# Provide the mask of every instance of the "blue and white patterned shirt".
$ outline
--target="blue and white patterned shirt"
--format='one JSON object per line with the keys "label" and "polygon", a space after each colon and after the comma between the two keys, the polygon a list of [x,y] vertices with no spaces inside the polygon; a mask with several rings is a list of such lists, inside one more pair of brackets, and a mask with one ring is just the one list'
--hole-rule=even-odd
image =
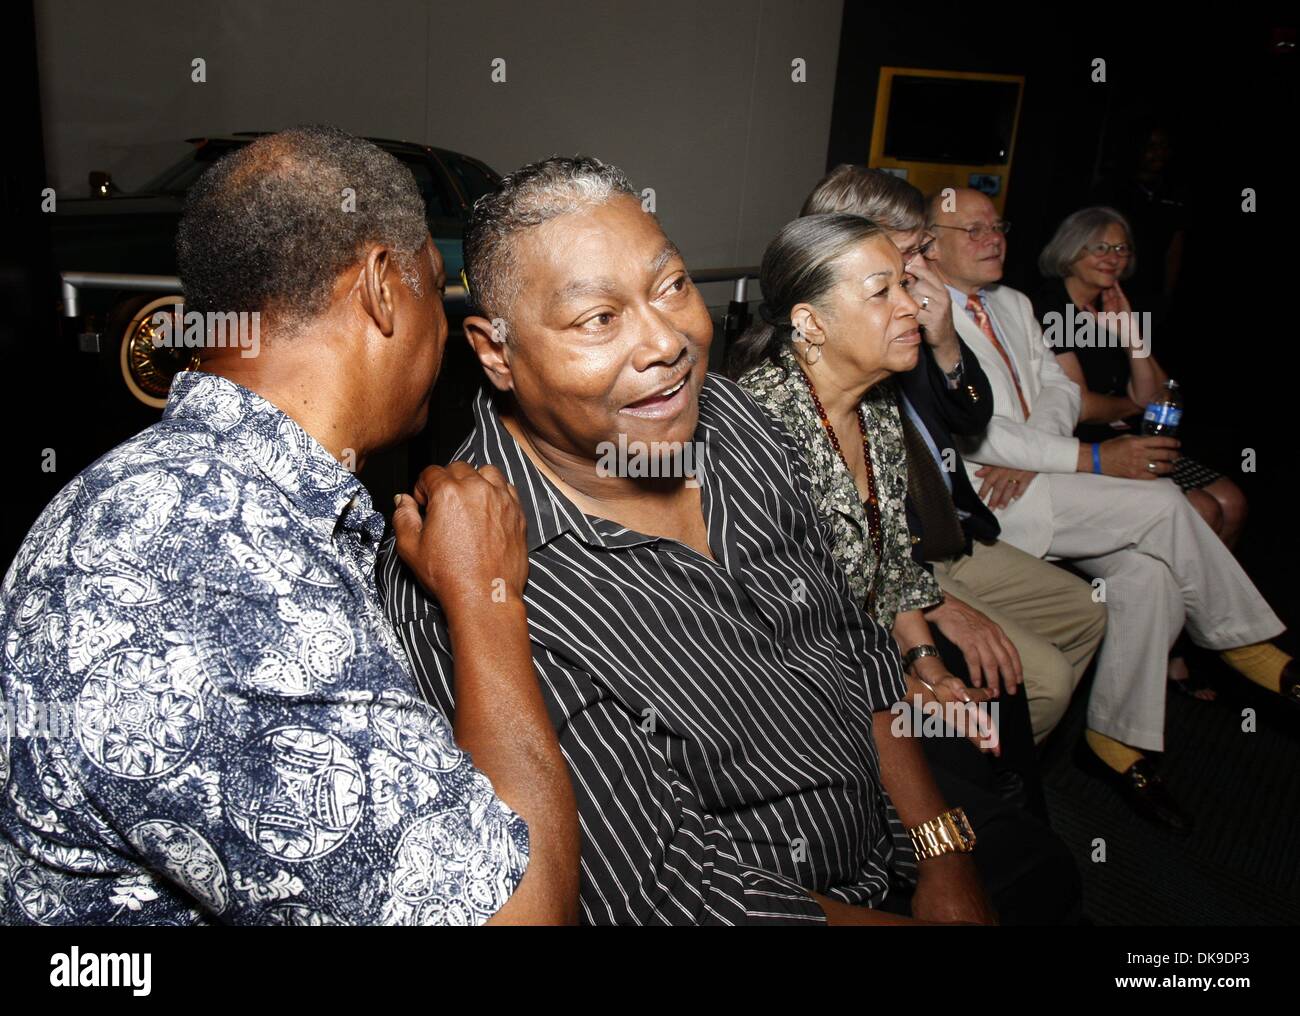
{"label": "blue and white patterned shirt", "polygon": [[385,524],[359,481],[281,410],[239,385],[207,373],[179,373],[162,420],[101,458],[60,492],[30,530],[5,578],[0,599],[0,705],[0,924],[381,923],[385,924],[482,923],[504,904],[523,876],[528,856],[528,830],[454,742],[448,722],[418,696],[406,658],[376,598],[372,567]]}

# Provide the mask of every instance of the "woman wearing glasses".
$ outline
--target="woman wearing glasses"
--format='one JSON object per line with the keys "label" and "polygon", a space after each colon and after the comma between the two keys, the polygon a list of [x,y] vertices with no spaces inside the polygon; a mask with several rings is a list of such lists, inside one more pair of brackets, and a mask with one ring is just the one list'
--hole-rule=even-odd
{"label": "woman wearing glasses", "polygon": [[[1111,208],[1098,206],[1082,209],[1065,218],[1039,257],[1039,268],[1047,281],[1034,300],[1034,308],[1061,368],[1082,390],[1082,407],[1076,436],[1087,442],[1100,442],[1126,434],[1140,432],[1143,408],[1161,392],[1169,377],[1152,353],[1151,336],[1142,334],[1141,315],[1135,315],[1120,283],[1134,274],[1136,261],[1129,225],[1121,213]],[[1229,478],[1185,456],[1179,458],[1170,477],[1185,493],[1200,514],[1229,547],[1235,544],[1246,516],[1246,498]],[[1214,690],[1189,683],[1186,665],[1176,651],[1170,662],[1170,677],[1176,689],[1210,701]],[[1090,324],[1091,344],[1072,341]],[[1113,314],[1109,328],[1096,316]]]}
{"label": "woman wearing glasses", "polygon": [[[1170,379],[1151,352],[1150,336],[1141,335],[1141,326],[1120,283],[1134,273],[1136,261],[1127,220],[1118,212],[1105,206],[1080,209],[1065,219],[1039,257],[1040,272],[1049,280],[1033,302],[1046,336],[1057,334],[1068,340],[1065,329],[1073,316],[1076,335],[1082,324],[1081,317],[1099,312],[1120,315],[1129,322],[1129,335],[1114,336],[1121,341],[1104,341],[1099,328],[1093,328],[1094,345],[1052,344],[1059,365],[1082,388],[1083,401],[1077,436],[1086,441],[1101,441],[1140,429],[1141,412]],[[1181,457],[1171,476],[1228,546],[1235,544],[1246,515],[1246,499],[1233,481],[1191,459]]]}

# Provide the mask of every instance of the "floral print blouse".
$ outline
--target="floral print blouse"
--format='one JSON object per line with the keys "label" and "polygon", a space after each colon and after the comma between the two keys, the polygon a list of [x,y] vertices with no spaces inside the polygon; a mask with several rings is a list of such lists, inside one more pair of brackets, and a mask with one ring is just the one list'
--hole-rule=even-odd
{"label": "floral print blouse", "polygon": [[833,554],[847,576],[852,594],[880,625],[889,631],[898,613],[935,606],[943,596],[933,576],[911,558],[912,538],[906,522],[907,463],[901,419],[891,379],[874,386],[863,398],[860,407],[867,430],[879,504],[883,541],[881,559],[877,561],[870,534],[868,513],[850,471],[832,445],[817,412],[793,351],[787,346],[780,351],[780,365],[767,361],[741,376],[739,384],[785,427],[802,449],[811,474],[817,511],[830,532]]}

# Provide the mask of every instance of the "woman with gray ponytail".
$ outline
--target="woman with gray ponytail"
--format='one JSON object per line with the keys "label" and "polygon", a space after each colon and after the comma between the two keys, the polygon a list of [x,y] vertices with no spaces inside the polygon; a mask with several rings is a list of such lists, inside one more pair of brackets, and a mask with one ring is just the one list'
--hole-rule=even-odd
{"label": "woman with gray ponytail", "polygon": [[[789,222],[768,246],[761,265],[762,301],[757,322],[735,343],[729,373],[792,432],[809,466],[818,509],[833,531],[835,556],[847,574],[854,596],[885,629],[893,629],[903,651],[932,640],[920,612],[942,598],[933,577],[913,560],[904,506],[908,483],[901,424],[888,377],[916,365],[921,337],[900,254],[880,226],[855,214],[834,213],[808,216]],[[950,676],[936,657],[919,661],[916,672],[942,680]]]}
{"label": "woman with gray ponytail", "polygon": [[[921,341],[916,304],[908,292],[902,258],[885,232],[872,221],[846,212],[800,217],[786,225],[769,245],[762,260],[759,320],[737,341],[730,361],[730,374],[790,431],[808,464],[816,507],[831,530],[834,555],[846,574],[855,599],[887,630],[892,630],[902,652],[934,643],[922,612],[943,597],[933,577],[913,559],[904,503],[908,485],[901,419],[887,378],[916,364]],[[983,700],[985,691],[966,688],[936,656],[922,656],[911,667],[925,689],[945,699]]]}
{"label": "woman with gray ponytail", "polygon": [[[884,240],[886,234],[874,223],[857,215],[839,213],[803,217],[788,224],[768,246],[761,265],[760,276],[764,298],[758,309],[758,319],[736,342],[732,351],[729,373],[738,378],[765,361],[777,366],[783,362],[782,351],[792,340],[794,325],[791,313],[797,304],[823,300],[838,283],[838,260],[859,245],[875,238]],[[801,353],[809,363],[816,363],[824,337],[818,332]]]}

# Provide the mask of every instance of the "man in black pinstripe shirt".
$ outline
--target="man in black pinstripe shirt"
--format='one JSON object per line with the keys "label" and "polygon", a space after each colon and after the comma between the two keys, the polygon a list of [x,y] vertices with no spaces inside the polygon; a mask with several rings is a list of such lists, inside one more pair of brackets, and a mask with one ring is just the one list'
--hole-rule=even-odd
{"label": "man in black pinstripe shirt", "polygon": [[[878,923],[897,911],[928,920],[991,921],[994,916],[968,853],[948,852],[916,862],[907,832],[947,811],[914,740],[889,736],[890,708],[908,692],[894,643],[853,602],[815,514],[802,461],[780,427],[735,386],[704,371],[712,324],[675,248],[640,205],[620,172],[590,159],[553,159],[521,169],[477,206],[465,243],[469,282],[479,316],[465,326],[490,382],[475,401],[475,429],[456,457],[476,466],[495,465],[515,487],[528,525],[530,569],[525,595],[535,665],[574,778],[583,837],[580,910],[587,923]],[[441,612],[390,550],[381,563],[378,583],[426,698],[450,714],[454,709],[450,646]],[[636,450],[681,450],[648,473]],[[484,589],[485,606],[503,587]]]}

